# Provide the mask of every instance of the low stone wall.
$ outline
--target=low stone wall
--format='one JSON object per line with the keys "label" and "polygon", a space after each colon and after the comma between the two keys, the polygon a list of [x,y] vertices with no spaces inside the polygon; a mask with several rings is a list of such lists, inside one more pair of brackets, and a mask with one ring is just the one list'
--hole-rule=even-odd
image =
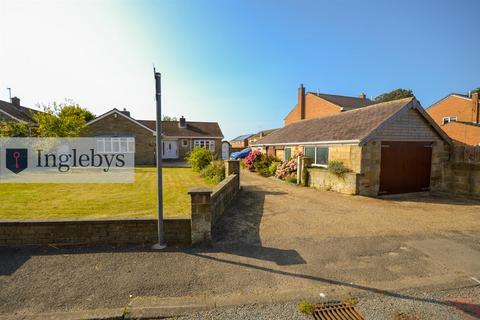
{"label": "low stone wall", "polygon": [[444,165],[441,184],[435,191],[465,196],[476,197],[480,198],[480,164],[476,163],[448,162]]}
{"label": "low stone wall", "polygon": [[227,160],[225,163],[226,178],[212,190],[208,188],[195,188],[190,190],[191,200],[192,219],[191,240],[192,244],[207,243],[211,241],[211,231],[216,221],[221,217],[228,206],[237,195],[240,190],[240,168],[239,161],[233,160]]}
{"label": "low stone wall", "polygon": [[[157,224],[157,220],[153,219],[126,219],[124,220],[79,220],[45,221],[0,221],[0,246],[46,245],[50,244],[55,245],[88,245],[111,244],[152,244],[158,241]],[[165,237],[166,241],[169,245],[190,245],[190,240],[191,228],[190,219],[168,219],[164,220]]]}
{"label": "low stone wall", "polygon": [[330,172],[326,169],[320,168],[308,168],[309,176],[308,185],[315,188],[326,191],[333,191],[346,194],[358,194],[359,175],[355,173],[346,173],[340,176],[334,174]]}

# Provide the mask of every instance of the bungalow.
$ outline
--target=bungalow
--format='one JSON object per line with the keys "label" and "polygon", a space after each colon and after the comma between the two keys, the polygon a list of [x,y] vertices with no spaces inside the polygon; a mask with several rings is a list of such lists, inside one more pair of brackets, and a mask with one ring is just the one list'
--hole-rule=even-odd
{"label": "bungalow", "polygon": [[480,145],[480,106],[479,93],[475,92],[468,95],[458,94],[457,93],[451,94],[430,106],[426,111],[439,126],[448,134],[451,139],[460,144],[471,145]]}
{"label": "bungalow", "polygon": [[[105,146],[105,150],[113,150],[123,148],[126,150],[135,150],[135,163],[141,165],[155,165],[156,133],[156,122],[153,120],[137,120],[131,117],[129,112],[125,109],[121,111],[115,108],[110,111],[102,115],[87,123],[88,131],[87,136],[99,137],[99,143]],[[182,116],[179,121],[162,121],[162,159],[183,159],[187,152],[191,151],[194,147],[201,147],[206,148],[219,157],[221,156],[223,134],[217,122],[196,122],[188,121]],[[133,136],[135,139],[135,145],[133,149]],[[121,140],[119,137],[125,137]]]}
{"label": "bungalow", "polygon": [[[407,98],[388,102],[380,103],[325,117],[296,121],[276,131],[256,142],[255,146],[260,147],[268,154],[287,160],[296,152],[302,152],[312,160],[312,167],[308,170],[310,174],[309,185],[353,194],[376,195],[434,190],[440,187],[443,161],[448,160],[450,140],[447,136],[424,110],[415,98]],[[330,185],[333,178],[328,170],[324,170],[332,160],[340,161],[351,171],[347,179],[340,177]]]}
{"label": "bungalow", "polygon": [[37,110],[21,106],[19,97],[12,97],[10,103],[5,101],[0,100],[0,121],[13,121],[25,123],[30,127],[35,127],[36,125],[35,121],[33,118],[34,113],[42,112]]}

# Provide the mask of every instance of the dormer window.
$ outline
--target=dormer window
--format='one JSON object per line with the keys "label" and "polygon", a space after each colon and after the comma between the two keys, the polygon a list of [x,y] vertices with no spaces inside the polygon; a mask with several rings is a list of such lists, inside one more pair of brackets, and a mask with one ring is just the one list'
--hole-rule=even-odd
{"label": "dormer window", "polygon": [[448,117],[443,117],[443,121],[442,121],[444,125],[451,122],[455,122],[457,121],[457,117],[455,116],[452,116]]}

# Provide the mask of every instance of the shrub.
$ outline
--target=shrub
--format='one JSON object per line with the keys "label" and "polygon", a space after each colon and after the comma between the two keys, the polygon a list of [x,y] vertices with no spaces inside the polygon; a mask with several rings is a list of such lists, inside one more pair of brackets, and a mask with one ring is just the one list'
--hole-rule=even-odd
{"label": "shrub", "polygon": [[285,180],[290,183],[295,184],[297,183],[297,178],[296,174],[292,174],[288,176],[287,176]]}
{"label": "shrub", "polygon": [[285,161],[278,165],[275,175],[276,177],[281,179],[285,179],[292,174],[292,173],[296,175],[297,169],[297,159],[293,158],[288,161]]}
{"label": "shrub", "polygon": [[200,147],[195,147],[192,151],[188,153],[185,159],[186,159],[187,163],[191,166],[193,170],[198,172],[200,171],[212,162],[214,158],[213,154],[208,150],[204,148]]}
{"label": "shrub", "polygon": [[252,150],[244,160],[245,167],[250,171],[255,171],[255,162],[260,160],[260,158],[262,155],[261,151],[256,150]]}
{"label": "shrub", "polygon": [[281,162],[277,161],[273,161],[268,168],[269,176],[274,176],[276,172],[278,167]]}
{"label": "shrub", "polygon": [[300,313],[311,315],[315,310],[315,306],[311,303],[306,300],[302,300],[298,305],[298,309]]}
{"label": "shrub", "polygon": [[201,170],[200,175],[206,179],[209,182],[213,184],[217,184],[223,180],[224,180],[225,176],[225,168],[224,163],[223,161],[215,160],[217,161],[213,161]]}
{"label": "shrub", "polygon": [[338,176],[341,176],[348,172],[352,171],[344,165],[342,161],[334,160],[333,160],[328,163],[328,170],[332,173]]}
{"label": "shrub", "polygon": [[262,155],[256,158],[254,162],[254,167],[257,172],[261,175],[267,177],[273,175],[274,171],[272,175],[270,172],[270,166],[275,160],[275,158],[271,156],[265,155],[267,154],[262,154]]}

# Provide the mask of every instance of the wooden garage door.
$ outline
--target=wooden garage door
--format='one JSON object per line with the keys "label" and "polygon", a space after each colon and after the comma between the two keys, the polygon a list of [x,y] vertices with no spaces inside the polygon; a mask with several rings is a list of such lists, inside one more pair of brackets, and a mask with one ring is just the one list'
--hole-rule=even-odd
{"label": "wooden garage door", "polygon": [[430,177],[432,150],[432,142],[382,142],[381,149],[381,160],[380,183],[379,194],[393,194],[425,191],[429,190],[430,182]]}

